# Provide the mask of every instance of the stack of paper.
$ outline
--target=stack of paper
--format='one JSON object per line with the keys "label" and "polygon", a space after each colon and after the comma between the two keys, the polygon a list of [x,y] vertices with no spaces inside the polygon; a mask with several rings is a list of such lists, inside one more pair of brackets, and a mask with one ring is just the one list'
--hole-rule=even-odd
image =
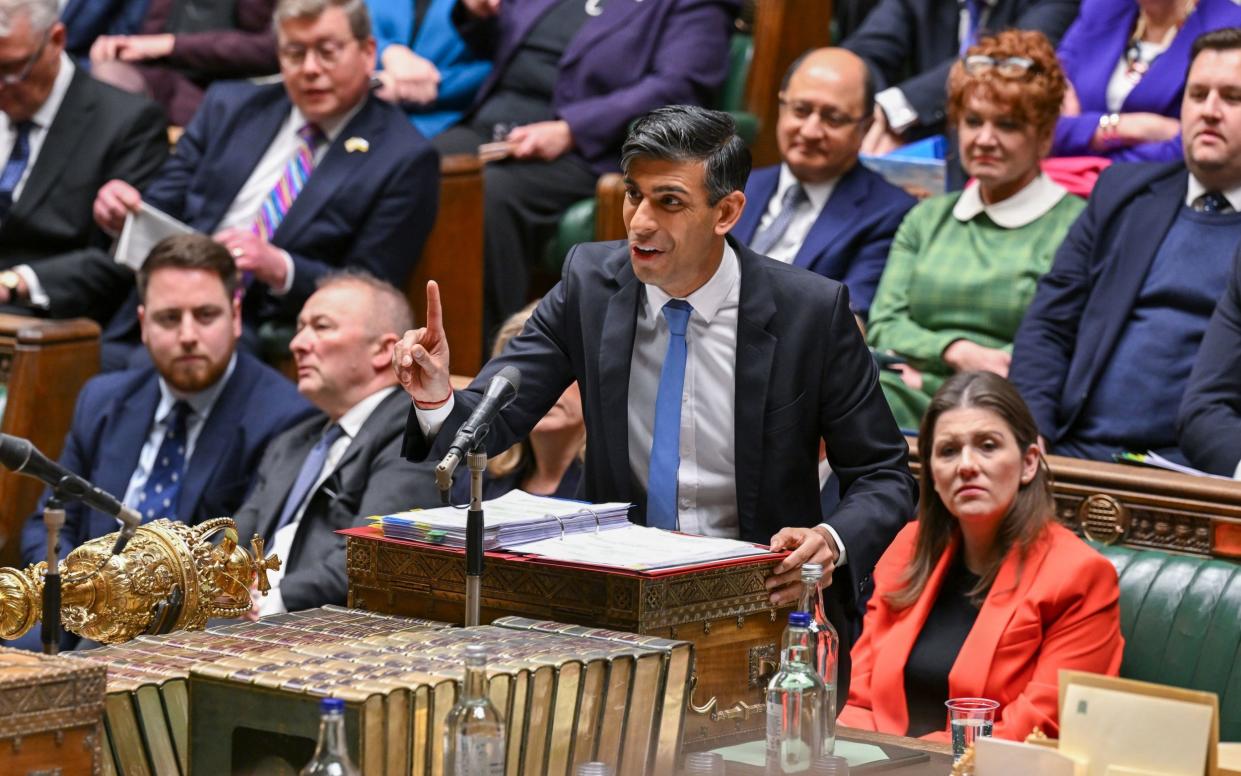
{"label": "stack of paper", "polygon": [[736,558],[767,554],[767,548],[732,539],[689,535],[635,525],[626,525],[601,534],[591,532],[568,535],[510,547],[509,551],[537,555],[547,559],[590,564],[641,571],[686,567]]}
{"label": "stack of paper", "polygon": [[[587,532],[592,533],[628,525],[628,511],[632,505],[625,503],[588,504],[581,502],[532,495],[519,490],[514,490],[498,498],[483,503],[484,517],[483,545],[485,550],[504,549],[545,539]],[[451,547],[465,547],[467,508],[442,507],[433,509],[407,511],[381,517],[379,523],[386,537],[440,544]]]}

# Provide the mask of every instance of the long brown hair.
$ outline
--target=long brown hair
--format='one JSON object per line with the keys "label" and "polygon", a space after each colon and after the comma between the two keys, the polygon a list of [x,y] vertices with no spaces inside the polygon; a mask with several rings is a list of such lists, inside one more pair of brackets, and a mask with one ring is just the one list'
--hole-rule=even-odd
{"label": "long brown hair", "polygon": [[[934,486],[932,460],[936,428],[939,418],[947,411],[960,408],[977,408],[991,411],[1004,420],[1022,452],[1037,442],[1038,430],[1029,410],[1014,387],[1006,380],[991,372],[963,372],[950,377],[934,396],[923,418],[918,437],[918,451],[921,463],[917,538],[913,558],[905,570],[901,586],[884,597],[888,603],[898,609],[910,606],[921,596],[932,572],[954,536],[960,531],[957,519],[943,502]],[[1054,512],[1051,475],[1042,456],[1034,478],[1029,483],[1021,484],[996,534],[996,550],[969,597],[977,603],[984,598],[1011,548],[1016,544],[1024,555],[1043,531]]]}

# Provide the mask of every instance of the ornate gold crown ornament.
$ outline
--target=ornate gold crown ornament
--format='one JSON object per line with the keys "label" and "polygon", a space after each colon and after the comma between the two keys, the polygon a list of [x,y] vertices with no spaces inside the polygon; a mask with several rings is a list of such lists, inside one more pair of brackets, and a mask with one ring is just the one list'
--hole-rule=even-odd
{"label": "ornate gold crown ornament", "polygon": [[[250,582],[257,579],[257,589],[265,595],[270,588],[265,572],[281,568],[277,556],[264,557],[264,540],[255,534],[249,551],[239,546],[235,522],[223,516],[192,526],[162,518],[141,526],[121,555],[111,555],[117,533],[97,538],[76,548],[60,564],[62,591],[61,613],[65,629],[101,643],[122,643],[143,634],[163,633],[175,630],[202,630],[209,618],[238,618],[252,609]],[[13,639],[26,633],[40,620],[46,561],[22,569],[0,568],[0,638]],[[218,545],[211,539],[222,533]]]}

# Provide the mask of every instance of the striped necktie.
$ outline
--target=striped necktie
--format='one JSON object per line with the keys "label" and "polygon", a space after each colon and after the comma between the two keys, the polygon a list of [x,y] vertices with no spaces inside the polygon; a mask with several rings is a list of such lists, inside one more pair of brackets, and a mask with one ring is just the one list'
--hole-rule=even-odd
{"label": "striped necktie", "polygon": [[270,240],[284,218],[292,204],[308,180],[315,166],[314,151],[327,138],[316,125],[308,123],[297,131],[299,141],[295,152],[286,167],[280,179],[264,201],[252,229],[261,239]]}

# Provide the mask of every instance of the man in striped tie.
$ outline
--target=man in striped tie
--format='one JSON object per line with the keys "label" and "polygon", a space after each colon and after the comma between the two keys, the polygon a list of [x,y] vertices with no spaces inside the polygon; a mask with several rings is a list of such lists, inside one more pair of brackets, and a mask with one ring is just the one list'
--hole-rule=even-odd
{"label": "man in striped tie", "polygon": [[[369,94],[369,81],[376,59],[368,12],[362,0],[280,0],[275,13],[283,84],[230,83],[213,86],[159,177],[142,192],[121,181],[111,181],[99,191],[94,208],[96,221],[107,230],[118,232],[127,216],[144,202],[213,237],[228,248],[246,277],[245,323],[251,335],[260,321],[291,321],[324,273],[347,267],[364,270],[400,287],[415,264],[434,219],[438,194],[438,156],[398,109]],[[133,307],[122,310],[104,332],[107,342],[133,342]]]}

